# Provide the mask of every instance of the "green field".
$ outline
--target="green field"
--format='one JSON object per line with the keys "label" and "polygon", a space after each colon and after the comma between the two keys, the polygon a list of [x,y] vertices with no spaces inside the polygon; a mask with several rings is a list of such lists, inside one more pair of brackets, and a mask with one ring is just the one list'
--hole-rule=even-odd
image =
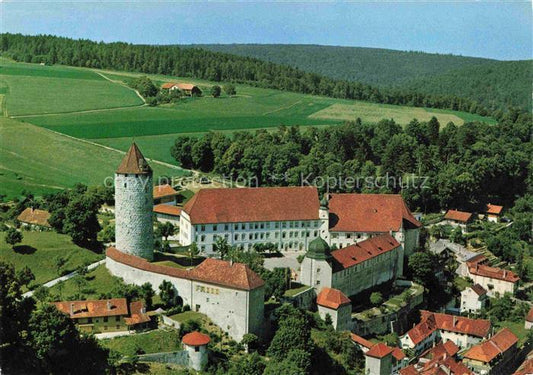
{"label": "green field", "polygon": [[100,340],[101,345],[109,349],[116,351],[125,356],[131,356],[135,355],[138,348],[142,348],[145,353],[169,352],[179,350],[181,349],[181,341],[177,330],[169,329],[160,329],[149,332],[119,337],[112,339]]}
{"label": "green field", "polygon": [[144,103],[133,90],[121,85],[110,82],[95,72],[88,70],[71,68],[60,66],[42,66],[34,64],[13,63],[3,59],[0,62],[0,93],[6,95],[5,105],[9,116],[66,112],[141,105]]}
{"label": "green field", "polygon": [[22,243],[17,245],[14,251],[11,246],[6,244],[4,240],[5,233],[0,233],[0,259],[13,264],[17,271],[25,266],[29,267],[35,275],[35,280],[31,285],[39,285],[56,278],[59,277],[55,264],[55,259],[60,256],[68,260],[62,270],[73,271],[79,266],[85,263],[92,263],[103,258],[103,255],[95,253],[89,250],[81,248],[73,244],[69,236],[50,231],[51,232],[35,232],[23,231],[23,239]]}
{"label": "green field", "polygon": [[[106,177],[111,177],[123,157],[121,153],[79,140],[64,136],[34,125],[0,117],[0,183],[2,187],[2,193],[10,197],[17,196],[25,189],[37,195],[69,187],[79,182],[91,185],[103,184]],[[155,176],[162,175],[175,175],[182,174],[181,170],[151,163]]]}
{"label": "green field", "polygon": [[[100,295],[111,291],[119,284],[123,282],[118,278],[110,274],[105,265],[100,265],[86,274],[85,278],[87,282],[83,287],[83,295],[88,299],[98,299]],[[60,299],[66,299],[80,292],[79,288],[74,279],[70,279],[60,284],[60,288],[56,285],[50,288],[50,292],[59,296]]]}

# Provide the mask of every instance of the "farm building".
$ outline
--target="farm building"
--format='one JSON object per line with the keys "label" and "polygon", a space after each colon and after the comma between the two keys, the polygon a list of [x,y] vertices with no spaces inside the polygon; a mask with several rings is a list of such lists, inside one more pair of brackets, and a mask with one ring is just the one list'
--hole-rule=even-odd
{"label": "farm building", "polygon": [[456,210],[449,210],[445,213],[443,224],[448,224],[454,226],[454,227],[459,226],[464,231],[466,231],[466,225],[472,221],[473,215],[472,213]]}
{"label": "farm building", "polygon": [[175,90],[179,90],[182,91],[184,95],[191,96],[201,96],[202,92],[198,86],[188,83],[166,83],[161,86],[162,89],[170,90],[169,91]]}
{"label": "farm building", "polygon": [[503,209],[503,206],[494,205],[489,203],[490,204],[487,204],[485,212],[487,216],[487,220],[493,222],[499,222],[500,220]]}
{"label": "farm building", "polygon": [[37,209],[31,207],[27,207],[16,219],[21,223],[22,226],[30,227],[34,229],[48,230],[52,228],[48,221],[50,217],[50,213],[48,211]]}

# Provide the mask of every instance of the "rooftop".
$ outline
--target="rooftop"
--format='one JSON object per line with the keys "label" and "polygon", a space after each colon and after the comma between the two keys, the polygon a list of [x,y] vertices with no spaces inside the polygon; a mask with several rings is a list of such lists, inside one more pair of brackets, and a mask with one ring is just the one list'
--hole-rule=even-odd
{"label": "rooftop", "polygon": [[150,318],[146,312],[144,305],[142,301],[135,301],[130,303],[130,317],[124,319],[127,325],[132,325],[144,323],[149,322]]}
{"label": "rooftop", "polygon": [[368,349],[369,349],[376,344],[372,342],[368,340],[367,340],[360,336],[353,333],[350,333],[352,341]]}
{"label": "rooftop", "polygon": [[487,294],[487,290],[485,290],[482,286],[478,284],[475,284],[470,287],[478,296],[481,296]]}
{"label": "rooftop", "polygon": [[336,232],[342,231],[347,232],[359,232],[380,233],[392,231],[398,231],[401,227],[412,228],[418,228],[422,224],[416,220],[405,203],[401,195],[393,194],[331,194],[329,200],[330,230]]}
{"label": "rooftop", "polygon": [[474,275],[495,279],[515,283],[519,281],[520,277],[511,271],[503,269],[480,264],[470,265],[469,263],[469,272]]}
{"label": "rooftop", "polygon": [[242,263],[229,263],[231,262],[210,258],[206,259],[196,267],[192,269],[184,269],[151,263],[144,259],[133,255],[124,253],[113,247],[109,247],[106,251],[106,256],[111,259],[120,263],[139,269],[178,278],[193,280],[226,287],[243,290],[252,290],[263,286],[264,282],[259,276],[246,265]]}
{"label": "rooftop", "polygon": [[152,170],[136,144],[133,142],[122,161],[117,170],[116,173],[123,174],[151,174]]}
{"label": "rooftop", "polygon": [[317,304],[321,306],[327,307],[333,309],[338,309],[341,305],[351,304],[350,299],[339,290],[332,288],[324,287],[320,292],[317,297]]}
{"label": "rooftop", "polygon": [[503,206],[494,205],[489,203],[486,207],[486,213],[489,214],[500,215],[503,209]]}
{"label": "rooftop", "polygon": [[529,322],[533,322],[533,306],[529,311],[526,317],[526,320]]}
{"label": "rooftop", "polygon": [[456,221],[464,223],[468,222],[471,218],[472,217],[472,213],[455,210],[448,210],[445,215],[443,219]]}
{"label": "rooftop", "polygon": [[125,298],[113,298],[115,299],[96,300],[68,301],[54,302],[53,304],[62,312],[69,315],[70,317],[75,319],[80,318],[118,316],[124,316],[128,315],[128,306]]}
{"label": "rooftop", "polygon": [[383,358],[390,354],[395,350],[383,343],[378,343],[374,345],[364,354],[368,356],[376,358]]}
{"label": "rooftop", "polygon": [[179,194],[174,188],[168,184],[164,184],[162,185],[158,185],[154,187],[153,192],[153,198],[156,199],[169,196],[175,196]]}
{"label": "rooftop", "polygon": [[206,345],[210,342],[210,338],[208,335],[201,333],[197,331],[193,331],[193,332],[187,334],[183,336],[182,341],[185,345],[192,346],[199,346]]}
{"label": "rooftop", "polygon": [[491,361],[501,354],[505,352],[518,342],[518,338],[508,328],[504,328],[492,337],[492,338],[472,347],[464,354],[464,358],[480,361],[486,363]]}
{"label": "rooftop", "polygon": [[270,187],[268,188],[230,188],[202,189],[189,200],[183,209],[190,217],[192,224],[205,224],[251,222],[319,220],[319,206],[318,193],[316,187]]}
{"label": "rooftop", "polygon": [[182,209],[182,208],[177,206],[164,204],[159,204],[154,206],[153,211],[154,212],[156,213],[179,217],[181,213]]}
{"label": "rooftop", "polygon": [[337,270],[340,270],[348,268],[363,262],[382,254],[397,248],[400,246],[399,242],[389,234],[382,234],[357,243],[338,250],[333,251],[331,254],[336,262]]}
{"label": "rooftop", "polygon": [[51,227],[48,221],[50,217],[50,213],[47,211],[38,209],[34,209],[28,206],[17,218],[17,220],[24,223],[42,226],[45,227]]}

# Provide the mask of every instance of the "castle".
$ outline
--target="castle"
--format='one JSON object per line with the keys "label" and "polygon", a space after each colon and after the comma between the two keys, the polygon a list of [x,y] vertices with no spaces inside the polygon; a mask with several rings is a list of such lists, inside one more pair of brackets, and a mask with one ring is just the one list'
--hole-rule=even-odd
{"label": "castle", "polygon": [[181,269],[153,263],[154,257],[153,220],[152,216],[153,204],[153,171],[134,142],[115,173],[115,209],[116,245],[106,250],[106,266],[111,274],[122,278],[127,283],[139,285],[150,282],[156,291],[164,279],[171,282],[180,298],[195,311],[203,313],[235,339],[240,341],[246,333],[262,334],[264,302],[264,281],[246,265],[215,259],[206,259],[194,269]]}

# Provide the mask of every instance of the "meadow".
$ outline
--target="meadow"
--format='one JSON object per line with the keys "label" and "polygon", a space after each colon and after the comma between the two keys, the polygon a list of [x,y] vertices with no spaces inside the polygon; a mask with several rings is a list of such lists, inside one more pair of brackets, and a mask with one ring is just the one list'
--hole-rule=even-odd
{"label": "meadow", "polygon": [[[122,153],[80,140],[65,136],[37,126],[6,118],[0,117],[0,182],[3,194],[10,198],[20,195],[22,190],[26,190],[38,195],[59,190],[70,187],[79,182],[91,185],[103,184],[106,177],[112,176],[123,157]],[[155,177],[162,175],[181,175],[182,170],[151,163]]]}
{"label": "meadow", "polygon": [[0,92],[6,96],[4,105],[7,109],[7,115],[12,116],[69,112],[107,108],[143,105],[143,102],[132,89],[109,81],[93,71],[59,66],[44,66],[33,64],[15,63],[2,59],[0,63]]}
{"label": "meadow", "polygon": [[75,270],[77,267],[86,263],[92,263],[103,258],[103,254],[98,254],[73,244],[69,236],[56,233],[52,231],[43,232],[23,231],[23,241],[14,248],[4,242],[5,232],[0,234],[0,259],[14,265],[16,270],[20,270],[27,265],[35,275],[35,280],[30,285],[40,285],[53,279],[59,277],[55,263],[55,259],[60,256],[68,260],[62,269],[65,272]]}

